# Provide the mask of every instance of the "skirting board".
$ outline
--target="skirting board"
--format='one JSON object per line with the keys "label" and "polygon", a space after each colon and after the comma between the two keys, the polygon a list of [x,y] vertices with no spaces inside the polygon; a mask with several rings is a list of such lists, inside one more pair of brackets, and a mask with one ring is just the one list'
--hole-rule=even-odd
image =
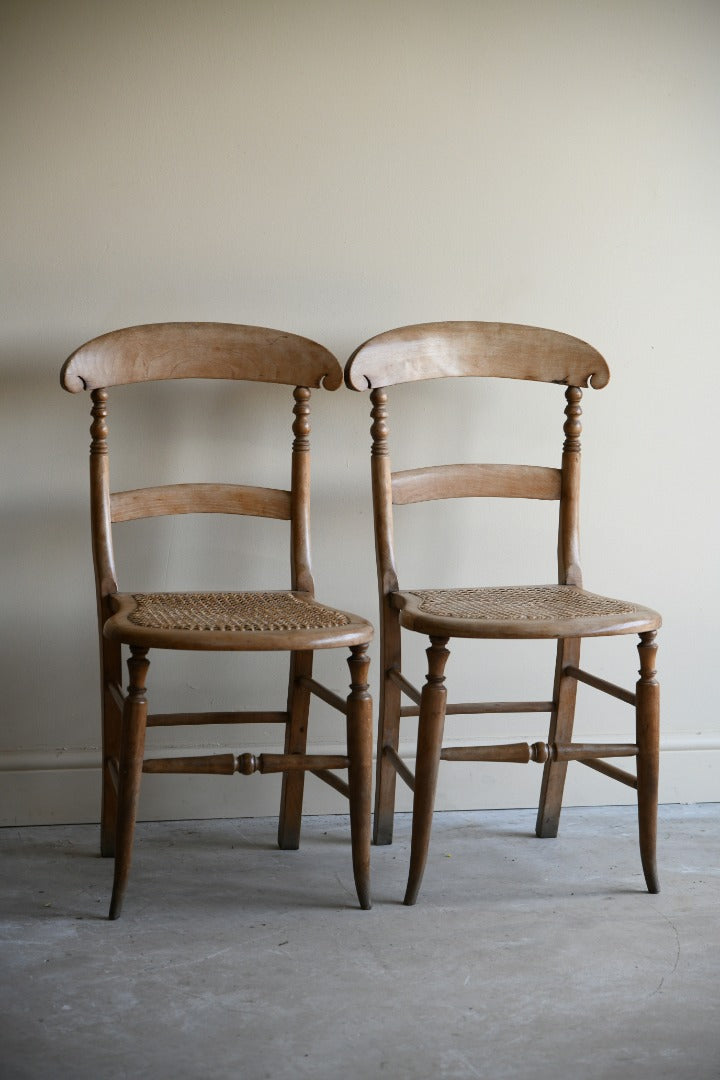
{"label": "skirting board", "polygon": [[[85,823],[98,821],[100,780],[97,751],[31,751],[0,754],[0,826]],[[175,820],[272,816],[279,812],[280,776],[256,774],[252,776],[145,775],[139,809],[139,820]],[[443,762],[440,770],[436,808],[442,810],[505,809],[537,806],[542,770],[537,764]],[[660,801],[666,803],[720,802],[720,736],[667,736],[662,740]],[[573,762],[568,771],[564,804],[579,806],[632,804],[635,800],[634,791]],[[346,813],[347,801],[311,774],[306,780],[305,809],[306,814]],[[397,810],[411,810],[412,795],[398,777]],[[414,768],[412,745],[401,748],[410,768]],[[341,746],[315,747],[320,753],[343,753]],[[627,759],[617,764],[628,767]],[[602,741],[612,741],[606,733]]]}

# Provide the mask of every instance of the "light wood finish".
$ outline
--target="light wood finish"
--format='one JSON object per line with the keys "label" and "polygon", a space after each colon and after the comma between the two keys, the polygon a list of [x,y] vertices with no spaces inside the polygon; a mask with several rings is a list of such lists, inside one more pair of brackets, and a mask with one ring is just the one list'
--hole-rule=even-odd
{"label": "light wood finish", "polygon": [[629,704],[634,706],[636,703],[636,695],[632,692],[584,671],[576,667],[568,666],[564,670],[564,674],[581,682]]}
{"label": "light wood finish", "polygon": [[394,506],[426,501],[456,498],[479,497],[520,498],[546,500],[559,500],[561,493],[561,470],[534,466],[492,465],[462,465],[435,466],[392,473],[392,499]]}
{"label": "light wood finish", "polygon": [[291,497],[289,491],[241,485],[221,484],[177,484],[113,493],[110,500],[112,523],[161,516],[202,513],[248,515],[289,521],[291,517]]}
{"label": "light wood finish", "polygon": [[[402,627],[423,634],[440,633],[459,638],[526,639],[554,639],[573,636],[593,637],[643,632],[658,627],[658,614],[652,610],[630,602],[616,601],[569,585],[541,587],[546,598],[546,615],[522,615],[519,609],[523,593],[527,595],[528,610],[535,599],[532,588],[508,587],[512,603],[506,607],[496,595],[507,590],[495,588],[397,591],[392,594],[391,606],[401,613]],[[465,612],[475,607],[481,610],[477,618]],[[427,592],[438,594],[428,598]]]}
{"label": "light wood finish", "polygon": [[[361,618],[343,613],[348,618],[340,625],[324,625],[322,611],[316,624],[317,606],[311,593],[289,591],[277,593],[278,605],[283,597],[293,600],[297,608],[298,624],[289,629],[277,629],[272,626],[272,620],[268,615],[268,624],[252,629],[215,629],[144,625],[138,610],[138,600],[149,594],[116,593],[111,598],[112,613],[104,624],[105,637],[127,644],[181,650],[208,651],[237,651],[242,644],[242,651],[311,650],[333,648],[361,643],[368,632],[368,623]],[[237,598],[241,603],[253,594],[245,592],[222,594],[231,600]],[[273,603],[265,602],[265,610],[271,612]],[[173,600],[182,594],[164,594]],[[159,597],[161,606],[163,594],[153,594]]]}
{"label": "light wood finish", "polygon": [[[367,646],[373,635],[368,621],[315,600],[310,551],[310,387],[338,388],[343,376],[337,360],[323,347],[296,335],[261,328],[221,324],[177,323],[128,328],[90,341],[75,352],[62,368],[62,385],[71,392],[90,388],[92,401],[90,469],[91,518],[100,646],[103,731],[101,854],[116,857],[110,918],[119,916],[129,873],[141,772],[222,775],[280,772],[283,776],[278,836],[281,848],[298,848],[305,772],[311,771],[349,799],[353,869],[361,907],[370,905],[369,867],[371,764],[371,703],[367,688]],[[178,378],[214,378],[280,383],[293,387],[292,424],[293,440],[289,490],[240,484],[184,483],[112,493],[108,462],[108,386]],[[273,518],[289,522],[289,587],[264,592],[166,593],[118,592],[111,525],[162,514],[217,513]],[[212,651],[286,651],[291,656],[285,709],[163,713],[149,714],[145,684],[149,649]],[[225,753],[143,758],[146,726],[279,723],[285,728],[282,754]],[[327,755],[306,753],[310,696],[317,695],[347,718],[347,755]],[[311,678],[314,650],[349,648],[353,684],[347,701]],[[130,646],[128,694],[121,691],[121,646]],[[348,768],[348,783],[329,770]]]}
{"label": "light wood finish", "polygon": [[300,677],[298,680],[299,685],[306,689],[338,711],[345,714],[347,708],[346,703],[341,697],[319,683],[315,680],[308,677]]}
{"label": "light wood finish", "polygon": [[594,770],[637,790],[637,777],[620,768],[616,767],[605,761],[601,760],[586,759],[581,761],[581,763]]}
{"label": "light wood finish", "polygon": [[400,756],[392,747],[386,746],[383,751],[388,760],[400,777],[413,792],[416,784],[414,775]]}
{"label": "light wood finish", "polygon": [[[532,702],[522,701],[518,702],[508,701],[506,702],[474,702],[447,704],[445,710],[446,716],[455,715],[468,715],[520,713],[551,713],[554,707],[553,702],[542,701]],[[410,706],[401,708],[400,713],[401,717],[419,715],[419,708]]]}
{"label": "light wood finish", "polygon": [[[543,329],[498,323],[429,323],[396,329],[374,337],[354,351],[344,371],[348,387],[371,391],[371,469],[381,636],[381,664],[374,842],[391,843],[397,775],[414,790],[411,860],[405,902],[414,904],[422,880],[429,841],[439,761],[497,761],[544,764],[536,833],[547,838],[557,834],[568,762],[577,761],[615,781],[638,788],[641,857],[650,892],[658,885],[654,865],[658,749],[657,686],[653,669],[655,634],[662,622],[656,611],[637,604],[591,593],[582,586],[579,534],[582,387],[602,388],[610,380],[606,362],[595,349],[577,338]],[[421,379],[487,376],[559,383],[565,387],[564,436],[560,467],[464,463],[436,464],[392,473],[389,448],[388,387]],[[395,566],[393,507],[442,499],[470,497],[558,500],[557,583],[530,586],[400,589]],[[456,638],[549,639],[558,641],[552,701],[498,701],[447,703],[443,672],[449,639]],[[444,718],[454,714],[550,712],[548,742],[443,748]],[[572,742],[578,681],[637,706],[636,742],[597,744]],[[579,665],[582,638],[638,633],[641,640],[641,678],[636,694],[582,670]],[[430,639],[428,680],[421,695],[402,673],[402,630],[422,634]],[[398,753],[401,717],[419,716],[416,772],[415,777]],[[637,757],[637,778],[604,759],[615,757]],[[423,458],[431,441],[432,423],[416,426]],[[403,694],[414,704],[401,704]]]}
{"label": "light wood finish", "polygon": [[580,339],[553,331],[524,325],[482,322],[442,322],[406,326],[375,336],[356,349],[346,368],[346,385],[355,390],[373,389],[407,382],[444,377],[467,376],[490,376],[525,379],[564,384],[577,387],[591,385],[598,390],[609,382],[609,371],[605,360],[595,349]]}
{"label": "light wood finish", "polygon": [[338,792],[345,798],[350,799],[350,786],[333,772],[326,769],[311,769],[310,772],[316,777]]}
{"label": "light wood finish", "polygon": [[61,371],[61,385],[71,393],[139,382],[193,378],[261,381],[334,390],[340,386],[342,375],[335,357],[323,346],[294,334],[267,328],[232,324],[179,322],[141,325],[110,332],[85,343],[68,358]]}

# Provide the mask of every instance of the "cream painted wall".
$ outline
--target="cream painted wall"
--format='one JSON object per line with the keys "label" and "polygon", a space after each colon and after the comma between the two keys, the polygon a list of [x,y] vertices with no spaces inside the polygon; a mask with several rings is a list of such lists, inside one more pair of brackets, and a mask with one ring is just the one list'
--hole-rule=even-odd
{"label": "cream painted wall", "polygon": [[[720,723],[716,709],[714,611],[718,609],[716,445],[720,266],[720,6],[696,0],[401,2],[123,0],[4,0],[0,7],[2,293],[0,297],[2,597],[0,810],[4,823],[96,819],[98,779],[97,671],[86,491],[87,401],[62,394],[56,375],[70,349],[102,331],[139,322],[188,319],[248,322],[289,329],[321,340],[344,361],[358,341],[391,326],[433,319],[475,318],[540,324],[578,334],[604,351],[614,376],[606,391],[585,394],[583,561],[588,587],[652,604],[665,614],[660,656],[664,740],[662,798],[672,802],[720,796]],[[274,440],[262,419],[264,409],[284,419],[287,401],[277,387],[259,390],[260,409],[235,388],[172,386],[139,410],[133,387],[112,394],[114,427],[126,421],[147,479],[244,479],[251,464],[269,477]],[[367,399],[344,391],[314,397],[314,555],[319,595],[373,618],[376,608],[369,497]],[[555,464],[559,454],[562,398],[556,387],[464,382],[401,389],[394,397],[393,432],[408,445],[417,433],[418,412],[448,461],[464,456]],[[531,525],[527,506],[495,519],[493,507],[461,503],[441,511],[439,538],[424,549],[426,511],[409,509],[397,530],[413,544],[400,569],[406,583],[552,580],[554,536],[544,507],[537,512],[540,533],[504,540],[502,524]],[[272,555],[286,571],[277,523],[260,524],[260,541],[210,523],[210,557],[197,555],[203,522],[189,519],[121,532],[121,584],[235,586],[239,567],[252,583],[273,584]],[[282,700],[284,675],[274,661],[157,656],[149,685],[157,706],[219,707]],[[548,696],[553,649],[522,645],[519,675],[510,645],[457,646],[448,669],[457,696]],[[277,790],[272,778],[217,780],[147,779],[141,814],[160,817],[275,812]],[[444,766],[440,806],[531,806],[538,796],[539,768]],[[633,683],[637,659],[630,639],[588,644],[586,665],[617,681]],[[579,729],[588,737],[630,732],[631,716],[587,691]],[[570,802],[616,802],[625,792],[599,776],[571,775]],[[482,734],[541,738],[538,723],[513,718],[483,721]],[[340,797],[308,780],[308,809],[342,810]],[[321,745],[336,746],[338,725],[321,706],[314,727]],[[234,749],[271,748],[268,733],[254,730],[233,737]],[[347,679],[341,659],[322,659],[321,675],[341,689]],[[447,733],[459,741],[479,723],[455,720]],[[124,465],[114,476],[117,488],[134,481]],[[404,448],[397,465],[414,461]]]}

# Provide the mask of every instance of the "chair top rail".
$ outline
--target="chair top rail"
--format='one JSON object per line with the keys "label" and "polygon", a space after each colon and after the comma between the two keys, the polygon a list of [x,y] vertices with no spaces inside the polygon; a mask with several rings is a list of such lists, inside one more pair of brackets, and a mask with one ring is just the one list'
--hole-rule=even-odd
{"label": "chair top rail", "polygon": [[606,361],[592,346],[577,338],[552,330],[510,323],[458,321],[420,324],[397,328],[373,337],[355,350],[345,368],[345,382],[351,388],[359,391],[426,379],[460,376],[477,376],[511,378],[599,388],[606,386],[610,376]]}
{"label": "chair top rail", "polygon": [[90,340],[75,351],[64,364],[61,373],[61,385],[71,393],[139,382],[190,378],[244,380],[337,389],[342,383],[342,371],[336,358],[320,344],[291,333],[262,327],[210,322],[177,322],[141,325],[113,331]]}

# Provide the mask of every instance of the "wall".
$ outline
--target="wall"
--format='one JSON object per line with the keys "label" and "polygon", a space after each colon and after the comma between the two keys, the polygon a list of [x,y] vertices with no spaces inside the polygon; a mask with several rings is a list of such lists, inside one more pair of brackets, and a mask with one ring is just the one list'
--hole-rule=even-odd
{"label": "wall", "polygon": [[[718,530],[714,428],[718,383],[720,7],[695,0],[412,2],[263,0],[259,2],[5,0],[0,9],[2,243],[0,455],[2,545],[1,812],[4,823],[95,820],[98,784],[97,670],[86,487],[88,400],[61,393],[57,377],[63,359],[79,343],[109,329],[152,320],[225,320],[281,327],[321,340],[344,361],[356,344],[384,328],[431,319],[477,318],[545,325],[582,336],[604,352],[614,377],[606,391],[585,393],[583,557],[587,587],[649,603],[665,613],[658,667],[663,685],[663,800],[716,800],[720,791],[720,722],[713,704]],[[141,458],[139,479],[122,463],[114,486],[176,479],[247,480],[251,466],[283,483],[269,462],[279,443],[263,420],[265,410],[284,423],[288,402],[277,388],[261,389],[254,404],[239,390],[187,383],[141,405],[133,387],[112,394],[113,430],[128,432]],[[464,383],[401,388],[392,400],[398,467],[421,463],[418,416],[447,459],[558,461],[563,400],[556,387]],[[319,595],[374,619],[376,608],[369,497],[367,399],[344,391],[314,397],[314,561]],[[536,536],[527,507],[502,512],[463,503],[441,510],[439,536],[425,547],[427,511],[409,508],[397,530],[412,546],[400,569],[406,583],[552,580],[554,527],[541,507]],[[276,523],[260,523],[259,541],[223,524],[187,519],[121,531],[121,581],[138,587],[221,586],[285,583],[285,554]],[[283,701],[285,675],[274,659],[156,657],[149,684],[155,706],[230,707]],[[549,695],[552,647],[495,645],[456,647],[449,670],[455,697]],[[271,777],[212,781],[147,778],[141,815],[158,817],[275,812],[277,787]],[[541,780],[536,767],[447,765],[439,806],[532,806]],[[614,681],[633,684],[637,663],[630,639],[588,644],[584,663]],[[603,738],[632,730],[626,710],[581,689],[582,736]],[[447,737],[543,737],[535,719],[491,719],[449,723]],[[570,802],[619,801],[626,790],[576,766],[568,792]],[[321,746],[338,746],[338,725],[321,705],[313,728]],[[340,797],[308,780],[308,808],[341,811]],[[232,735],[235,750],[272,749],[269,732],[253,730]],[[320,675],[341,689],[347,681],[343,660],[324,656]],[[415,640],[411,671],[422,677],[422,644]],[[209,526],[210,556],[197,556],[202,530]]]}

